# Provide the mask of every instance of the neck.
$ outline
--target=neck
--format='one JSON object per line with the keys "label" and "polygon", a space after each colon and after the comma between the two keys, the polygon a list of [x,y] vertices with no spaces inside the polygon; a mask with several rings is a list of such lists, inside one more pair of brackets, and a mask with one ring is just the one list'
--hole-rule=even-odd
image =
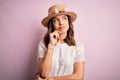
{"label": "neck", "polygon": [[58,43],[64,43],[64,39],[65,39],[67,35],[67,31],[66,33],[60,33]]}

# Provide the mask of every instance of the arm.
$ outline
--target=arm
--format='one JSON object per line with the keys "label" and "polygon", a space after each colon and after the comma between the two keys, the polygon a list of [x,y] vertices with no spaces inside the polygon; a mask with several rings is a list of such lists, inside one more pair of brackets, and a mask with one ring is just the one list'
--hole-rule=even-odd
{"label": "arm", "polygon": [[68,75],[64,76],[59,76],[49,77],[49,79],[47,80],[83,80],[84,74],[84,65],[85,67],[84,62],[77,62],[75,63],[74,64],[74,70],[73,74]]}
{"label": "arm", "polygon": [[42,78],[47,78],[49,74],[52,64],[52,54],[53,50],[52,49],[52,45],[50,44],[49,43],[50,49],[49,46],[46,52],[46,54],[44,58],[39,58],[38,63],[38,67],[39,73]]}
{"label": "arm", "polygon": [[49,73],[52,65],[52,60],[53,48],[55,45],[59,37],[58,31],[54,31],[53,33],[50,33],[50,42],[49,42],[47,50],[44,58],[40,58],[38,62],[38,67],[39,73],[42,78],[48,78]]}

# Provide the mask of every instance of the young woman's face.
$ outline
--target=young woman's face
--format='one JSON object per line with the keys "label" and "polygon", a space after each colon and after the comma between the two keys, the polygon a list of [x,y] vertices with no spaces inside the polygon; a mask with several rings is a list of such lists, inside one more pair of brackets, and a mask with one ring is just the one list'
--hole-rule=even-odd
{"label": "young woman's face", "polygon": [[67,32],[69,28],[68,17],[69,16],[63,15],[59,15],[54,18],[52,20],[53,25],[55,30],[57,30],[63,33],[63,32]]}

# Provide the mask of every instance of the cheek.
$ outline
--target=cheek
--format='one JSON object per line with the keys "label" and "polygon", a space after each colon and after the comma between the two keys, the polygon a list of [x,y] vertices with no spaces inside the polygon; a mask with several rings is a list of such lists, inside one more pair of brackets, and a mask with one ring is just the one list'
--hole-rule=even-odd
{"label": "cheek", "polygon": [[69,28],[69,24],[67,22],[66,27],[68,30]]}
{"label": "cheek", "polygon": [[69,28],[69,24],[66,29],[68,30]]}
{"label": "cheek", "polygon": [[53,24],[55,30],[59,29],[58,28],[58,25],[57,24]]}

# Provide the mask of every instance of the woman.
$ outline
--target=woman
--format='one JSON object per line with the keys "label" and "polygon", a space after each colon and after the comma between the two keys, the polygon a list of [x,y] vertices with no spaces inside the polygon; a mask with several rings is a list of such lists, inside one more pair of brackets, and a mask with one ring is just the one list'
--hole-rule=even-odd
{"label": "woman", "polygon": [[49,30],[42,41],[40,41],[38,49],[38,73],[36,77],[37,80],[83,80],[84,72],[84,60],[85,62],[84,55],[84,51],[83,46],[79,43],[75,41],[74,36],[74,28],[72,24],[75,20],[77,16],[76,13],[72,12],[70,12],[67,6],[62,4],[56,4],[49,8],[48,14],[49,15],[42,20],[42,24]]}

